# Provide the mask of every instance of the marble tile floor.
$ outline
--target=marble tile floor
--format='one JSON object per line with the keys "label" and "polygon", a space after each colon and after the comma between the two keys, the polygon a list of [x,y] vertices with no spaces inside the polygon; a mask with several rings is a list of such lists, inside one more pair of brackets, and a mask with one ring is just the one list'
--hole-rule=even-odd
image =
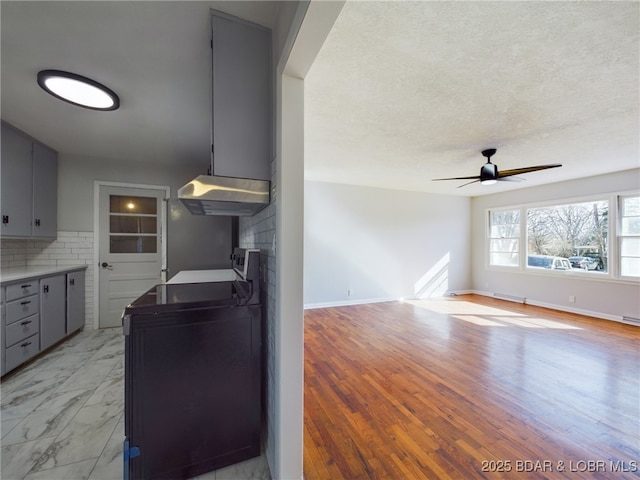
{"label": "marble tile floor", "polygon": [[[1,455],[0,479],[5,480],[114,480],[123,478],[122,444],[124,437],[124,343],[122,330],[118,329],[83,330],[29,364],[6,376],[0,385]],[[270,480],[266,459],[262,456],[197,477],[200,480],[236,480],[253,479]]]}

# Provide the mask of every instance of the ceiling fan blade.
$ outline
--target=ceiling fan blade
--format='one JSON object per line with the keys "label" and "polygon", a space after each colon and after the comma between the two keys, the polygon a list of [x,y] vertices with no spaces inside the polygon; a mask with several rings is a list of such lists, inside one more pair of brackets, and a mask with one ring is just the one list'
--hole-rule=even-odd
{"label": "ceiling fan blade", "polygon": [[525,181],[525,179],[523,178],[512,176],[508,176],[504,177],[500,177],[495,180],[502,181],[520,182]]}
{"label": "ceiling fan blade", "polygon": [[460,188],[470,184],[480,182],[480,180],[478,177],[477,179],[470,182],[468,182],[457,187],[458,188]]}
{"label": "ceiling fan blade", "polygon": [[547,164],[545,165],[533,166],[529,167],[519,168],[507,170],[499,171],[498,176],[499,178],[504,177],[538,171],[552,168],[561,167],[563,164]]}
{"label": "ceiling fan blade", "polygon": [[465,177],[460,177],[444,178],[432,179],[432,181],[452,180],[461,180],[480,179],[480,176],[467,176]]}

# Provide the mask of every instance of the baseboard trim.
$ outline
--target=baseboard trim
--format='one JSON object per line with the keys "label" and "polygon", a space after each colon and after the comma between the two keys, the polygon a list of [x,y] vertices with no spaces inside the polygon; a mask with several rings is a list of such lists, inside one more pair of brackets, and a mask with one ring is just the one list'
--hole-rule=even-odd
{"label": "baseboard trim", "polygon": [[[329,302],[309,303],[303,305],[303,309],[307,310],[319,308],[326,308],[347,306],[367,304],[409,300],[421,300],[421,298],[416,296],[407,296],[403,297],[383,297],[366,299],[348,300],[341,300]],[[447,291],[441,295],[429,297],[429,299],[434,299],[460,295],[470,294],[475,293],[471,290],[462,290],[458,291]]]}
{"label": "baseboard trim", "polygon": [[326,308],[348,306],[367,304],[388,302],[395,301],[399,301],[399,298],[395,297],[386,297],[384,298],[363,299],[359,300],[344,300],[329,302],[324,302],[308,304],[303,305],[304,310],[308,310],[320,308]]}
{"label": "baseboard trim", "polygon": [[[633,323],[623,321],[623,317],[594,311],[568,307],[534,300],[526,298],[524,303],[530,305],[542,307],[560,311],[582,315],[615,322],[633,325]],[[474,290],[470,293],[495,298],[494,293],[477,290]]]}

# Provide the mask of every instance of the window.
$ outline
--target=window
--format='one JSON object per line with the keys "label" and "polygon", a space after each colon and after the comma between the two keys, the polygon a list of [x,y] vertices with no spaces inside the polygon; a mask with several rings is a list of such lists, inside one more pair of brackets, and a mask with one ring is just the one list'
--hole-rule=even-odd
{"label": "window", "polygon": [[155,197],[145,197],[110,195],[110,208],[109,229],[110,253],[156,253],[158,248],[158,220],[157,203]]}
{"label": "window", "polygon": [[526,215],[527,229],[527,266],[533,268],[545,268],[563,270],[577,269],[586,272],[608,272],[608,217],[609,213],[608,200],[595,200],[586,202],[567,204],[527,209]]}
{"label": "window", "polygon": [[620,276],[640,278],[640,196],[626,196],[620,198],[620,222],[619,226],[620,264]]}
{"label": "window", "polygon": [[494,211],[490,212],[489,223],[489,264],[496,266],[506,266],[517,267],[519,263],[520,218],[520,210],[508,210],[506,211]]}

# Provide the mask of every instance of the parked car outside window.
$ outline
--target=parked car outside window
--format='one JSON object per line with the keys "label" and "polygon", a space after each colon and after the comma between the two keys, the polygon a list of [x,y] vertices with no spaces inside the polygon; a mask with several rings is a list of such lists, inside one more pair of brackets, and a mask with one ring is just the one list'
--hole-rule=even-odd
{"label": "parked car outside window", "polygon": [[550,256],[542,255],[529,255],[527,263],[529,267],[538,268],[552,269],[557,270],[571,270],[571,264],[567,258]]}
{"label": "parked car outside window", "polygon": [[584,255],[591,259],[594,263],[594,270],[599,270],[597,271],[605,270],[605,265],[606,259],[602,259],[604,258],[598,254],[585,253]]}
{"label": "parked car outside window", "polygon": [[595,270],[598,268],[599,262],[593,258],[584,256],[576,256],[572,257],[567,258],[573,268],[577,268],[585,270]]}

